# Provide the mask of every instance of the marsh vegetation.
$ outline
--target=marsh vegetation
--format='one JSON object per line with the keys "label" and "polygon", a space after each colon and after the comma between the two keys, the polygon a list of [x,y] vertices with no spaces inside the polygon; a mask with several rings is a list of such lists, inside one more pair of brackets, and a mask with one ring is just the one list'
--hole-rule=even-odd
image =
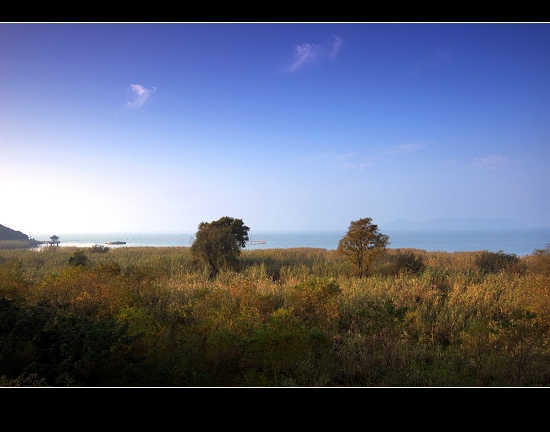
{"label": "marsh vegetation", "polygon": [[550,386],[550,246],[525,257],[484,251],[448,253],[408,249],[389,249],[375,258],[367,276],[360,277],[345,256],[333,250],[311,248],[244,250],[233,268],[220,270],[213,278],[208,267],[193,259],[190,247],[97,247],[88,248],[56,247],[0,250],[0,386],[233,386],[372,387],[525,386]]}

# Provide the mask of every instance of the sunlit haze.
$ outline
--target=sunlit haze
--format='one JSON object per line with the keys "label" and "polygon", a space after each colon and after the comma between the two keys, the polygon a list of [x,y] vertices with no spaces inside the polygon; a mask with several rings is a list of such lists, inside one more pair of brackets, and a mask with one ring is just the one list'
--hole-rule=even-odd
{"label": "sunlit haze", "polygon": [[242,219],[251,230],[346,230],[352,220],[369,217],[378,225],[400,218],[421,222],[439,218],[512,218],[529,227],[550,227],[550,23],[433,24],[321,23],[218,23],[126,24],[0,23],[0,224],[25,233],[146,231],[150,232],[193,232],[199,224],[228,216]]}

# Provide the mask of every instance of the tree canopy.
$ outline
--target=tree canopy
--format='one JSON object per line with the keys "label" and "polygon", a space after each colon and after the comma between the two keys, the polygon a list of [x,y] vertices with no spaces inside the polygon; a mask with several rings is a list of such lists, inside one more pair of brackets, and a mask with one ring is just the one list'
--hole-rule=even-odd
{"label": "tree canopy", "polygon": [[359,277],[368,276],[372,262],[383,252],[389,243],[389,236],[380,233],[376,224],[373,224],[371,218],[364,218],[351,222],[348,230],[345,236],[339,241],[337,249],[340,253],[344,254],[355,267],[358,273]]}
{"label": "tree canopy", "polygon": [[211,277],[215,277],[223,267],[236,269],[241,249],[246,246],[246,242],[249,240],[248,235],[249,227],[245,226],[243,220],[225,216],[216,221],[209,222],[202,222],[199,224],[195,239],[191,247],[191,251],[195,260],[208,266]]}

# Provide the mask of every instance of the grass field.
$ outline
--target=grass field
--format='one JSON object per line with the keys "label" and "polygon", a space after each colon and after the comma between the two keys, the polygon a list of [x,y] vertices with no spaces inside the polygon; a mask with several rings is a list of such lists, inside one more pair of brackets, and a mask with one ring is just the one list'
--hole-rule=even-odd
{"label": "grass field", "polygon": [[375,262],[369,277],[357,278],[348,262],[337,251],[313,248],[242,250],[239,271],[223,271],[213,280],[206,270],[193,261],[188,247],[96,247],[88,248],[48,247],[38,251],[31,249],[0,249],[0,386],[194,386],[405,387],[499,387],[504,386],[543,387],[550,386],[550,248],[522,257],[485,251],[448,253],[406,249],[390,249]]}

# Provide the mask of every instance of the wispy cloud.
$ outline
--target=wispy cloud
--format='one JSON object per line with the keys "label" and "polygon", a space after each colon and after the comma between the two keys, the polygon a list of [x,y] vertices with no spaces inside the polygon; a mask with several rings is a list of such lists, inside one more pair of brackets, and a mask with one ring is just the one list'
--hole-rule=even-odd
{"label": "wispy cloud", "polygon": [[149,89],[139,84],[131,84],[128,89],[136,94],[135,99],[127,102],[126,107],[133,109],[141,109],[141,107],[153,92],[154,93],[156,90],[155,86]]}
{"label": "wispy cloud", "polygon": [[376,165],[385,164],[391,164],[396,157],[412,154],[426,147],[424,144],[414,143],[410,143],[408,144],[404,144],[396,145],[387,149],[380,148],[376,149],[371,149],[371,155],[363,155],[356,153],[348,153],[336,155],[327,155],[339,168],[347,170],[362,170]]}
{"label": "wispy cloud", "polygon": [[303,43],[295,46],[295,59],[288,69],[291,73],[306,65],[326,60],[334,59],[340,50],[343,43],[342,39],[333,35],[330,42],[326,45],[306,43]]}
{"label": "wispy cloud", "polygon": [[471,165],[478,168],[483,169],[489,169],[493,170],[508,165],[508,161],[506,157],[501,155],[495,155],[491,154],[486,157],[482,158],[475,158]]}
{"label": "wispy cloud", "polygon": [[452,51],[448,48],[442,47],[444,48],[436,48],[434,52],[427,58],[422,58],[418,59],[411,63],[410,68],[407,74],[412,77],[416,77],[428,71],[438,68],[445,67],[451,64],[453,60],[454,56]]}
{"label": "wispy cloud", "polygon": [[377,157],[367,157],[359,155],[355,153],[348,153],[346,154],[336,155],[332,157],[334,162],[340,169],[349,170],[363,170],[374,165],[377,160]]}
{"label": "wispy cloud", "polygon": [[387,151],[386,154],[401,155],[410,154],[425,148],[424,144],[413,143],[410,143],[406,144],[402,144],[394,146]]}

